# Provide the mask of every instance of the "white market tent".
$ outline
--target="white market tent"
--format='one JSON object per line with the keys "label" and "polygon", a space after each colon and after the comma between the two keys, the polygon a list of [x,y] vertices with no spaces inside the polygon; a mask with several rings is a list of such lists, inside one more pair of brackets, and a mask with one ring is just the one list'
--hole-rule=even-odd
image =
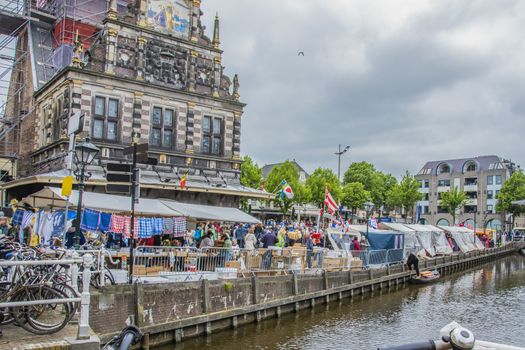
{"label": "white market tent", "polygon": [[[461,251],[462,252],[467,252],[477,250],[477,248],[471,241],[468,237],[468,233],[463,230],[463,228],[454,226],[439,226],[441,229],[450,234],[450,235],[454,240]],[[473,231],[472,234],[473,236]]]}
{"label": "white market tent", "polygon": [[411,225],[407,224],[403,225],[410,229],[416,232],[416,235],[420,243],[425,250],[428,255],[432,257],[436,255],[436,252],[433,245],[432,240],[432,230],[430,230],[423,225],[416,225],[418,224]]}
{"label": "white market tent", "polygon": [[379,224],[381,229],[403,233],[404,233],[405,241],[405,249],[412,250],[416,255],[421,256],[425,256],[425,250],[422,244],[419,240],[417,234],[416,236],[416,231],[410,228],[405,225],[398,223],[393,223],[383,222]]}
{"label": "white market tent", "polygon": [[485,247],[473,230],[470,229],[466,227],[459,227],[460,230],[467,234],[463,237],[466,238],[475,248],[475,250],[481,250],[485,249]]}
{"label": "white market tent", "polygon": [[[138,204],[135,205],[135,211],[136,215],[170,217],[179,217],[184,216],[193,219],[200,220],[251,223],[260,223],[257,219],[247,214],[236,208],[228,208],[190,204],[186,204],[170,200],[141,198]],[[83,192],[82,207],[114,213],[131,213],[131,205],[129,197],[101,193],[87,192]],[[70,208],[76,208],[78,201],[78,191],[72,191],[70,198],[61,195],[61,188],[46,187],[45,188],[23,199],[20,203],[25,203],[37,208],[64,208],[68,200]]]}

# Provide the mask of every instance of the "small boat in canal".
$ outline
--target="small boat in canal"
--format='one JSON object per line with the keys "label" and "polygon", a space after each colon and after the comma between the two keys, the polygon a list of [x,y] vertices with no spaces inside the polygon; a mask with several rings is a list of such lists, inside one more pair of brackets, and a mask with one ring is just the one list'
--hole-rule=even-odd
{"label": "small boat in canal", "polygon": [[415,276],[410,279],[410,283],[415,284],[426,284],[435,282],[440,279],[440,275],[438,271],[425,271],[421,272],[420,276]]}

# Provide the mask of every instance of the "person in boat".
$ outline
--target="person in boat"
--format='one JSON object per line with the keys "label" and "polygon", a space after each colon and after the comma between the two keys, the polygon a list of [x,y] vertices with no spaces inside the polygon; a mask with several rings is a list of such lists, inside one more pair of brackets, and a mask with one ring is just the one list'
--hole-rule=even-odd
{"label": "person in boat", "polygon": [[417,276],[420,276],[420,273],[418,265],[419,261],[419,260],[415,254],[411,252],[407,259],[407,265],[410,271],[411,269],[412,271],[412,267],[414,267]]}

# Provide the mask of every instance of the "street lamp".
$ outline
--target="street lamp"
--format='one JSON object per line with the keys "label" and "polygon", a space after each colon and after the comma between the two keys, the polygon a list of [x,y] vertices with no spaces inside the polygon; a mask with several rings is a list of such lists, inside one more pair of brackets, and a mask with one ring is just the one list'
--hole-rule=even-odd
{"label": "street lamp", "polygon": [[339,144],[338,147],[338,152],[337,152],[334,154],[338,156],[338,180],[341,181],[340,178],[340,170],[341,156],[345,153],[350,149],[350,146],[347,146],[343,149],[341,149],[341,144]]}
{"label": "street lamp", "polygon": [[75,161],[77,166],[77,170],[74,173],[78,182],[78,198],[76,218],[76,229],[74,239],[74,248],[78,249],[80,245],[81,222],[82,202],[84,187],[84,181],[88,180],[91,176],[91,173],[85,171],[86,167],[92,163],[99,151],[97,147],[91,143],[89,138],[86,138],[83,142],[75,146]]}
{"label": "street lamp", "polygon": [[374,205],[374,203],[368,201],[363,205],[365,206],[366,216],[366,233],[368,239],[369,227],[369,218],[370,212],[372,209]]}

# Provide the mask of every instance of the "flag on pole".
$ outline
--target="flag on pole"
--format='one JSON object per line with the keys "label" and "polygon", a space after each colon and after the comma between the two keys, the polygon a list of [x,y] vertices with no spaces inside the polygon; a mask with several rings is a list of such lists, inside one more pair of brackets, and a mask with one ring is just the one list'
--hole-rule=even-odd
{"label": "flag on pole", "polygon": [[180,185],[181,189],[185,189],[187,185],[187,174],[185,174],[180,180]]}
{"label": "flag on pole", "polygon": [[291,199],[295,196],[291,187],[287,182],[286,180],[283,180],[281,184],[280,196],[282,200],[283,199],[286,197],[286,198]]}
{"label": "flag on pole", "polygon": [[325,195],[324,204],[327,208],[330,214],[333,215],[334,215],[334,213],[338,212],[339,207],[338,205],[333,198],[327,188],[325,188]]}

